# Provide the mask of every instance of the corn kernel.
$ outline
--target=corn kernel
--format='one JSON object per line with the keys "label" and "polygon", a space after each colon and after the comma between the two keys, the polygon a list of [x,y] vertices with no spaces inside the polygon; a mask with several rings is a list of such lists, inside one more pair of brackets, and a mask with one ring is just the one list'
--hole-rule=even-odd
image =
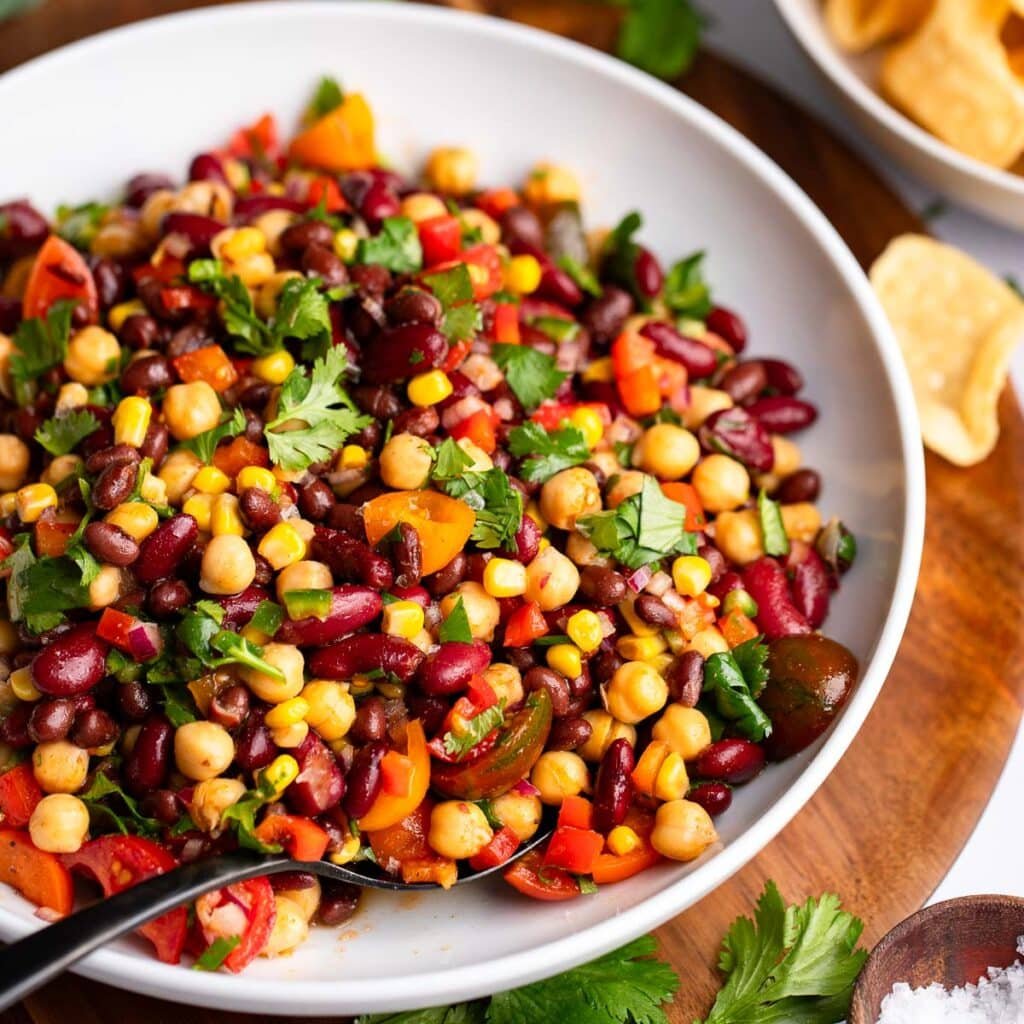
{"label": "corn kernel", "polygon": [[304,721],[310,709],[308,702],[299,695],[274,706],[271,710],[266,713],[265,719],[266,725],[272,729],[286,728]]}
{"label": "corn kernel", "polygon": [[279,755],[261,772],[259,781],[272,787],[276,796],[280,796],[284,791],[296,778],[299,773],[299,766],[295,758],[289,755]]}
{"label": "corn kernel", "polygon": [[17,497],[16,492],[12,491],[0,495],[0,511],[5,517],[13,515],[16,511]]}
{"label": "corn kernel", "polygon": [[137,542],[141,542],[155,530],[159,524],[159,517],[156,511],[149,505],[143,502],[126,502],[117,506],[106,515],[105,521],[120,528]]}
{"label": "corn kernel", "polygon": [[582,673],[582,656],[579,648],[572,644],[557,644],[549,648],[547,654],[547,662],[549,667],[570,679],[578,678]]}
{"label": "corn kernel", "polygon": [[411,378],[407,387],[407,396],[412,404],[419,407],[430,407],[440,402],[453,393],[453,385],[443,370],[435,369]]}
{"label": "corn kernel", "polygon": [[274,570],[278,571],[305,558],[307,551],[307,544],[294,526],[287,522],[280,522],[271,528],[260,541],[258,553],[268,561]]}
{"label": "corn kernel", "polygon": [[647,659],[646,663],[658,673],[664,676],[675,659],[675,656],[671,653],[666,651]]}
{"label": "corn kernel", "polygon": [[617,652],[628,661],[646,661],[657,656],[667,649],[667,644],[663,637],[659,634],[647,636],[622,636],[616,643]]}
{"label": "corn kernel", "polygon": [[252,488],[258,488],[272,494],[277,488],[278,482],[271,471],[265,468],[257,466],[246,466],[238,474],[236,478],[236,486],[239,492]]}
{"label": "corn kernel", "polygon": [[681,799],[686,795],[689,787],[689,778],[683,757],[677,752],[673,751],[667,755],[657,773],[653,795],[659,800],[666,801]]}
{"label": "corn kernel", "polygon": [[611,357],[602,357],[588,364],[583,373],[582,378],[584,382],[600,382],[609,383],[614,380],[614,366]]}
{"label": "corn kernel", "polygon": [[341,849],[334,852],[329,855],[330,862],[336,865],[344,865],[350,863],[357,855],[361,848],[361,841],[359,837],[354,835],[349,835],[344,841]]}
{"label": "corn kernel", "polygon": [[368,464],[369,458],[369,454],[366,449],[358,445],[345,445],[338,458],[337,463],[339,469],[362,469]]}
{"label": "corn kernel", "polygon": [[521,255],[510,258],[505,269],[504,281],[506,289],[517,294],[524,295],[532,293],[539,287],[542,274],[542,269],[538,260],[533,255]]}
{"label": "corn kernel", "polygon": [[287,350],[283,349],[256,359],[252,362],[252,371],[255,376],[268,383],[276,385],[283,383],[295,367],[295,360]]}
{"label": "corn kernel", "polygon": [[240,513],[238,498],[232,494],[224,493],[213,497],[209,530],[215,536],[231,535],[243,537],[246,533],[246,529]]}
{"label": "corn kernel", "polygon": [[332,246],[336,256],[346,263],[351,262],[355,257],[358,246],[359,239],[355,232],[348,228],[342,228],[335,233]]}
{"label": "corn kernel", "polygon": [[388,635],[409,639],[417,635],[423,627],[425,618],[424,611],[421,605],[413,601],[397,601],[384,606],[382,616],[382,632]]}
{"label": "corn kernel", "polygon": [[128,318],[134,315],[145,315],[147,310],[143,303],[136,299],[117,304],[110,309],[107,315],[108,325],[114,332],[119,332]]}
{"label": "corn kernel", "polygon": [[[241,227],[236,229],[227,229],[231,234],[220,243],[217,255],[231,262],[236,263],[242,262],[255,255],[264,253],[266,249],[266,237],[255,227]],[[217,240],[216,236],[210,246],[213,250]]]}
{"label": "corn kernel", "polygon": [[43,483],[37,483],[24,486],[16,492],[16,508],[18,516],[24,523],[33,523],[37,521],[46,509],[56,507],[58,503],[56,491],[51,485]]}
{"label": "corn kernel", "polygon": [[192,485],[195,489],[205,494],[214,495],[222,494],[230,489],[231,482],[229,477],[217,467],[210,465],[199,470],[193,480]]}
{"label": "corn kernel", "polygon": [[182,507],[182,512],[193,517],[196,521],[200,531],[209,532],[211,528],[212,513],[214,496],[209,494],[197,493],[190,496],[184,503]]}
{"label": "corn kernel", "polygon": [[685,555],[676,558],[673,563],[672,570],[673,581],[677,591],[684,596],[696,596],[704,592],[711,580],[712,570],[708,561],[700,556],[692,555]]}
{"label": "corn kernel", "polygon": [[607,838],[606,843],[608,850],[616,856],[623,856],[636,850],[641,844],[640,838],[632,828],[624,825],[619,825],[612,829]]}
{"label": "corn kernel", "polygon": [[604,437],[604,424],[599,413],[593,409],[585,407],[580,407],[573,412],[569,418],[570,423],[582,432],[587,445],[591,449],[595,448]]}
{"label": "corn kernel", "polygon": [[591,653],[599,647],[603,639],[602,619],[594,612],[588,609],[583,609],[569,617],[566,627],[566,631],[571,640],[585,653]]}
{"label": "corn kernel", "polygon": [[88,389],[83,385],[77,382],[70,382],[61,386],[58,392],[55,408],[57,414],[81,408],[88,404],[89,398]]}
{"label": "corn kernel", "polygon": [[115,444],[123,444],[138,448],[144,443],[152,415],[152,406],[147,399],[135,396],[124,397],[118,404],[112,418]]}
{"label": "corn kernel", "polygon": [[541,513],[537,501],[530,501],[524,511],[536,524],[542,532],[546,530],[548,525]]}
{"label": "corn kernel", "polygon": [[147,472],[144,477],[139,489],[139,494],[142,499],[155,505],[168,506],[167,487],[166,481],[155,473]]}
{"label": "corn kernel", "polygon": [[486,564],[483,575],[483,587],[489,595],[496,598],[516,597],[525,593],[527,588],[527,575],[526,566],[516,560],[501,558],[491,558]]}
{"label": "corn kernel", "polygon": [[295,724],[270,730],[271,736],[275,745],[283,749],[293,749],[302,745],[309,733],[309,726],[304,720]]}
{"label": "corn kernel", "polygon": [[29,665],[13,671],[9,678],[11,690],[18,699],[25,702],[33,702],[41,698],[41,693],[35,685]]}

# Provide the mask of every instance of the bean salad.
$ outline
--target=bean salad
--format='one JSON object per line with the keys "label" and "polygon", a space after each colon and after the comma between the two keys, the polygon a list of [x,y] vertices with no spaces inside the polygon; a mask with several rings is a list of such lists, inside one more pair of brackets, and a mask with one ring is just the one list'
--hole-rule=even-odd
{"label": "bean salad", "polygon": [[[715,820],[766,764],[801,752],[826,731],[857,681],[854,655],[818,631],[857,546],[842,522],[819,514],[820,473],[805,466],[794,436],[817,419],[798,369],[781,359],[748,355],[745,321],[712,297],[700,252],[665,268],[641,241],[642,217],[632,212],[611,230],[584,230],[579,182],[569,168],[541,162],[515,187],[482,187],[475,153],[452,145],[433,150],[419,178],[403,177],[380,162],[367,99],[323,78],[295,137],[284,143],[270,114],[190,162],[185,183],[155,172],[131,177],[118,200],[60,208],[52,221],[22,198],[0,204],[0,560],[8,614],[0,623],[0,877],[51,917],[72,912],[74,874],[111,893],[173,866],[241,846],[449,887],[462,875],[497,866],[512,889],[541,901],[571,900],[668,862],[698,859],[718,843]],[[339,924],[358,910],[358,889],[318,880],[299,865],[294,873],[230,885],[141,928],[161,961],[232,971],[299,947],[313,923]],[[518,855],[540,827],[554,829],[547,843]]]}

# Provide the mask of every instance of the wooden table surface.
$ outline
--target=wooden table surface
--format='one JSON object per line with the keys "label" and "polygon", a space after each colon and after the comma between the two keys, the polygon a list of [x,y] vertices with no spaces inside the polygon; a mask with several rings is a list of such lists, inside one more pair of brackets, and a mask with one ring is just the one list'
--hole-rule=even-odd
{"label": "wooden table surface", "polygon": [[[1019,722],[1024,694],[1024,583],[1020,572],[1024,561],[1024,426],[1017,403],[1008,389],[999,408],[1004,433],[996,451],[983,465],[964,472],[929,454],[927,463],[929,521],[918,597],[896,665],[874,711],[838,769],[782,835],[728,883],[658,931],[663,953],[684,978],[680,997],[669,1013],[674,1024],[688,1024],[705,1013],[717,985],[714,964],[721,936],[737,913],[749,914],[766,878],[774,878],[792,901],[833,889],[867,923],[865,939],[871,943],[927,899],[969,836],[995,784]],[[865,267],[894,235],[923,228],[879,177],[825,128],[758,81],[706,54],[680,84],[683,90],[733,124],[782,165],[829,217]],[[69,976],[49,986],[0,1019],[0,1024],[97,1024],[117,1019],[162,1024],[259,1024],[281,1019],[180,1007]],[[76,38],[140,18],[200,5],[183,0],[50,0],[41,8],[0,28],[0,71]],[[459,0],[455,6],[486,9],[608,48],[615,35],[614,15],[587,3]]]}

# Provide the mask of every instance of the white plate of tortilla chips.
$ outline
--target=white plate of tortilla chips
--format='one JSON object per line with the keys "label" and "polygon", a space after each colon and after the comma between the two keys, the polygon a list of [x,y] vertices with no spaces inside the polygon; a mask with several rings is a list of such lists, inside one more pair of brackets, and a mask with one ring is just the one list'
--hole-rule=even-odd
{"label": "white plate of tortilla chips", "polygon": [[804,49],[840,94],[872,140],[941,195],[957,200],[1010,227],[1024,228],[1024,2],[1020,0],[775,0],[778,10]]}

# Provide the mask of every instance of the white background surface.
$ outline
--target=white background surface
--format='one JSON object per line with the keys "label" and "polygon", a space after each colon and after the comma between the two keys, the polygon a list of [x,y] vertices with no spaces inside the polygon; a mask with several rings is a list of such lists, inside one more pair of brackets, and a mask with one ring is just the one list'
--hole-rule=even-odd
{"label": "white background surface", "polygon": [[[716,49],[745,65],[815,111],[870,160],[915,209],[922,210],[939,197],[908,178],[875,148],[860,138],[827,87],[787,31],[770,0],[717,0],[713,5],[705,1],[704,9],[712,12],[715,22],[708,39]],[[1024,781],[1024,732],[1022,728],[997,790],[974,834],[934,896],[934,901],[972,893],[1001,893],[1024,895],[1024,869],[1020,859],[1021,820],[1017,787]],[[973,254],[998,274],[1012,274],[1024,282],[1024,236],[987,221],[950,203],[948,211],[930,223],[932,232]],[[1013,376],[1018,395],[1024,400],[1024,344],[1016,352],[1013,363]]]}

